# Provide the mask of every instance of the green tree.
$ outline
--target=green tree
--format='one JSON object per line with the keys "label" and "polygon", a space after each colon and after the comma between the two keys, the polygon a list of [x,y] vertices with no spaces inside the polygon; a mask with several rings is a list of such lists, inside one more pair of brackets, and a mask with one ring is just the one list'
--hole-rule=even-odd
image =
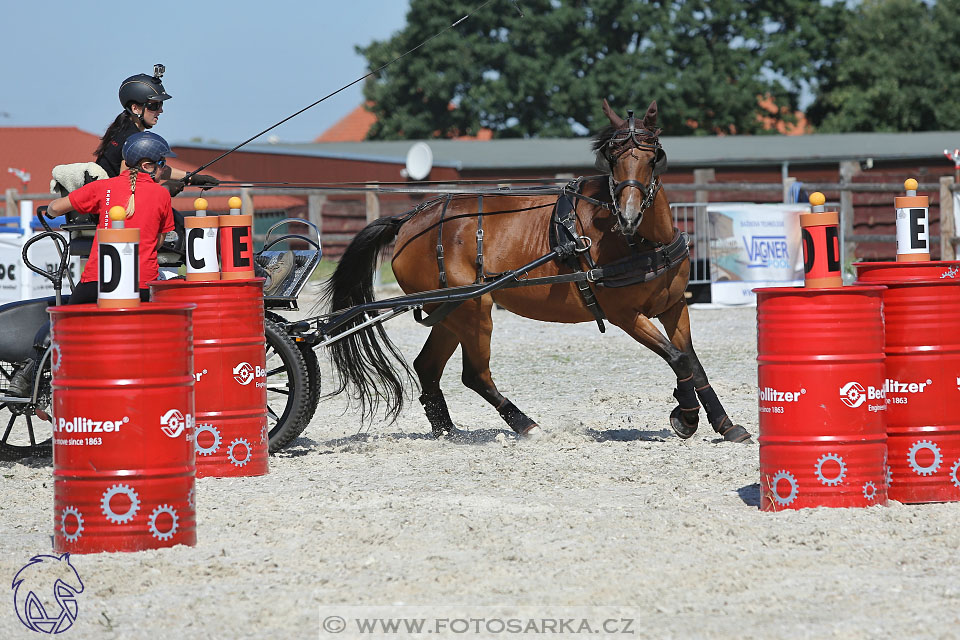
{"label": "green tree", "polygon": [[[650,100],[657,99],[664,133],[676,135],[724,132],[755,133],[766,131],[758,116],[767,114],[758,104],[758,97],[770,96],[783,110],[772,118],[790,121],[807,79],[816,74],[831,40],[825,33],[845,9],[832,9],[810,0],[520,0],[522,18],[509,0],[497,0],[368,81],[364,92],[379,120],[369,133],[372,139],[431,138],[475,133],[481,126],[492,129],[496,137],[573,136],[606,124],[599,105],[605,96],[620,113],[630,107],[642,114]],[[358,48],[374,69],[422,42],[470,11],[478,0],[411,0],[406,27],[389,39]]]}
{"label": "green tree", "polygon": [[816,99],[807,111],[808,118],[821,132],[884,131],[912,131],[956,129],[960,112],[960,76],[956,68],[960,46],[960,1],[942,0],[933,4],[919,0],[867,0],[858,9],[855,19],[849,20],[839,35],[831,62],[824,67]]}

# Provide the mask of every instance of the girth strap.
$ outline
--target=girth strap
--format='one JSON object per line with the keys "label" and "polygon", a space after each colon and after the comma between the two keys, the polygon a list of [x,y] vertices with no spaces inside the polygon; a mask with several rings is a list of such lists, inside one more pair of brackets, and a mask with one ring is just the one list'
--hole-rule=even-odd
{"label": "girth strap", "polygon": [[592,269],[588,272],[587,280],[601,286],[613,288],[623,287],[653,280],[682,262],[689,256],[689,240],[686,233],[675,229],[675,235],[671,242],[648,251],[633,254],[598,268]]}
{"label": "girth strap", "polygon": [[484,276],[483,251],[483,195],[478,195],[478,214],[477,243],[477,257],[476,261],[477,267],[477,275],[475,283],[482,283]]}
{"label": "girth strap", "polygon": [[[589,253],[589,245],[584,243],[581,236],[577,233],[576,224],[575,200],[565,192],[558,198],[551,221],[550,236],[551,248],[555,248],[559,245],[571,241],[575,247],[575,252],[564,257],[561,262],[575,272],[582,271],[577,254],[584,256],[590,270],[595,270],[596,266]],[[586,280],[576,280],[575,283],[585,305],[594,317],[600,332],[605,333],[605,326],[603,321],[605,315],[597,300],[593,291]],[[575,183],[575,187],[579,188],[579,183]]]}

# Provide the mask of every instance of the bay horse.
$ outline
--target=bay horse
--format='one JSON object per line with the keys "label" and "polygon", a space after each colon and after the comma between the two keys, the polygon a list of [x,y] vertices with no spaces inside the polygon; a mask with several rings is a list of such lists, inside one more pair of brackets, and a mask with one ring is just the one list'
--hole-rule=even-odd
{"label": "bay horse", "polygon": [[[686,236],[674,228],[669,202],[659,176],[666,168],[666,156],[660,144],[655,100],[639,123],[630,111],[626,120],[615,113],[604,99],[602,109],[611,123],[594,137],[592,147],[606,175],[578,179],[562,189],[538,195],[536,188],[514,193],[459,194],[438,197],[405,214],[378,219],[356,234],[323,292],[332,312],[373,301],[373,275],[380,253],[395,241],[392,265],[398,284],[407,294],[488,281],[499,274],[534,261],[565,241],[571,256],[539,266],[529,273],[530,279],[594,270],[600,277],[497,290],[461,303],[433,327],[413,366],[421,392],[419,399],[437,438],[455,429],[439,383],[446,364],[459,345],[462,351],[462,382],[492,405],[511,428],[522,436],[538,433],[538,424],[498,391],[489,368],[493,304],[534,320],[564,323],[597,322],[602,332],[604,318],[664,359],[678,377],[674,395],[678,402],[668,421],[680,438],[690,438],[697,429],[701,402],[712,427],[727,441],[748,442],[751,434],[730,420],[709,381],[692,345],[689,314],[684,297],[690,269]],[[403,407],[404,379],[413,373],[380,324],[331,343],[328,349],[340,384],[334,394],[346,391],[360,406],[363,421],[377,412],[382,401],[388,418],[396,419]],[[652,323],[654,317],[663,325],[666,336]],[[428,314],[439,305],[426,305]]]}

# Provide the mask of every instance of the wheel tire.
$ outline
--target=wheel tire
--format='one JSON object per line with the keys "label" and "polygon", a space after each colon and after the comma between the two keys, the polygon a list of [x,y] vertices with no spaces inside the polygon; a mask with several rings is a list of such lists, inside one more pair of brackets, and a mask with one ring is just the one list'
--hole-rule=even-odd
{"label": "wheel tire", "polygon": [[[16,461],[27,458],[52,458],[52,444],[53,424],[35,415],[36,409],[50,414],[49,390],[50,378],[49,360],[46,360],[41,375],[41,395],[44,399],[36,405],[25,406],[18,403],[8,403],[0,402],[0,461]],[[5,373],[9,368],[5,361],[2,366]],[[5,386],[0,391],[0,396],[5,395]]]}
{"label": "wheel tire", "polygon": [[[296,343],[304,360],[308,375],[309,399],[303,419],[306,427],[308,426],[316,411],[320,399],[321,381],[318,358],[313,348],[304,344]],[[281,327],[289,321],[277,313],[265,310],[265,319],[277,323]]]}
{"label": "wheel tire", "polygon": [[309,405],[310,392],[307,369],[302,355],[296,344],[279,324],[265,319],[267,386],[269,449],[272,454],[289,445],[307,426],[306,412]]}
{"label": "wheel tire", "polygon": [[308,374],[309,396],[308,404],[304,414],[304,421],[307,426],[314,416],[320,399],[321,381],[318,358],[313,348],[303,345],[297,344],[304,359]]}

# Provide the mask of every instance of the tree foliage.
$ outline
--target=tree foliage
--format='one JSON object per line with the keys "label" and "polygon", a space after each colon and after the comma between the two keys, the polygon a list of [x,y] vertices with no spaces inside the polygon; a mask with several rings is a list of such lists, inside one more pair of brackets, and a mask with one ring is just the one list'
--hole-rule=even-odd
{"label": "tree foliage", "polygon": [[[805,84],[819,72],[833,43],[832,31],[845,21],[846,9],[808,0],[519,0],[523,18],[510,0],[492,0],[467,19],[385,69],[367,83],[364,93],[378,119],[368,137],[375,139],[427,138],[474,134],[483,126],[499,137],[582,135],[607,123],[599,105],[605,96],[620,114],[630,107],[641,114],[651,100],[657,99],[665,134],[765,133],[760,115],[791,121]],[[421,43],[471,11],[480,0],[411,0],[406,27],[389,39],[358,48],[373,70]],[[757,98],[771,97],[782,110],[772,115],[759,107]]]}
{"label": "tree foliage", "polygon": [[956,129],[960,120],[960,72],[956,71],[960,53],[960,0],[940,0],[934,4],[920,0],[868,0],[857,7],[855,19],[849,20],[839,34],[830,60],[823,67],[816,99],[807,112],[808,118],[822,132],[881,131],[911,131]]}

